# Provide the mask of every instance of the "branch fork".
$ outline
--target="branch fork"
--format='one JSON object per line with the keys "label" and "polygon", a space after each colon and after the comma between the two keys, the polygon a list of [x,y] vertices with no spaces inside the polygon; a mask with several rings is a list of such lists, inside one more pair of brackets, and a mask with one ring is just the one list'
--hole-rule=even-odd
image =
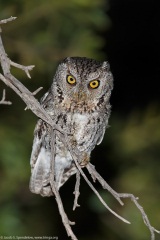
{"label": "branch fork", "polygon": [[18,64],[10,60],[10,65],[20,69],[24,71],[29,79],[30,78],[31,78],[29,71],[34,70],[32,69],[36,66],[35,65],[25,66]]}
{"label": "branch fork", "polygon": [[0,102],[1,105],[11,105],[13,103],[10,101],[6,101],[6,92],[4,88],[2,98]]}

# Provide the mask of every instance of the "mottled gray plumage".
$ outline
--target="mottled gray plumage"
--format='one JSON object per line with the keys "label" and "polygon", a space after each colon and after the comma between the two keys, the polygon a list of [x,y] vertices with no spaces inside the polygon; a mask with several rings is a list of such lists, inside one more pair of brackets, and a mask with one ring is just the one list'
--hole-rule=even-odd
{"label": "mottled gray plumage", "polygon": [[[41,101],[42,106],[52,118],[55,123],[63,129],[68,135],[68,143],[74,151],[81,151],[81,159],[79,159],[79,164],[83,167],[89,162],[91,152],[94,148],[96,144],[100,144],[103,138],[107,126],[110,113],[110,106],[109,101],[113,84],[113,78],[107,62],[102,63],[92,59],[77,57],[69,57],[60,63],[55,74],[51,88],[44,96]],[[50,174],[51,160],[51,129],[45,122],[40,119],[36,126],[34,134],[34,140],[31,158],[31,168],[32,170],[30,182],[30,190],[35,193],[45,196],[53,195],[50,185]],[[55,150],[55,179],[58,189],[66,182],[71,175],[75,174],[77,170],[69,151],[64,145],[60,139],[56,135]]]}

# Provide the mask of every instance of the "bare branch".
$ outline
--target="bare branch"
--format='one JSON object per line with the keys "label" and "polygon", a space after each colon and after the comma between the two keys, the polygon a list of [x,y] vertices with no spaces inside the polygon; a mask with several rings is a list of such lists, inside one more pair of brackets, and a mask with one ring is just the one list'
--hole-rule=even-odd
{"label": "bare branch", "polygon": [[51,182],[51,186],[53,191],[55,195],[55,198],[58,206],[59,212],[61,216],[63,224],[67,232],[68,236],[70,236],[72,240],[78,240],[76,236],[74,234],[72,230],[70,225],[74,225],[76,223],[69,221],[69,220],[64,210],[63,204],[60,196],[59,192],[56,187],[55,182]]}
{"label": "bare branch", "polygon": [[[33,97],[34,96],[43,89],[43,87],[39,87],[38,89],[33,92],[32,93]],[[24,111],[25,109],[25,111],[29,109],[28,107],[25,107]]]}
{"label": "bare branch", "polygon": [[4,88],[2,98],[0,102],[0,104],[9,105],[13,104],[12,103],[12,102],[4,100],[6,99],[6,92]]}
{"label": "bare branch", "polygon": [[2,20],[0,20],[0,24],[5,24],[16,19],[18,17],[13,17],[11,16],[10,18]]}
{"label": "bare branch", "polygon": [[[106,203],[95,188],[94,187],[90,181],[88,179],[81,168],[81,167],[78,162],[78,158],[74,152],[72,151],[71,147],[68,143],[67,138],[65,135],[63,137],[62,134],[63,133],[57,132],[58,137],[59,137],[68,150],[69,150],[72,157],[74,161],[77,168],[89,186],[95,194],[96,194],[100,201],[111,213],[124,222],[128,224],[130,224],[130,222],[125,219],[112,210]],[[81,154],[80,152],[79,157]]]}
{"label": "bare branch", "polygon": [[[4,49],[2,41],[0,36],[0,59],[2,68],[4,75],[0,74],[0,78],[3,82],[17,93],[26,104],[29,109],[36,115],[51,126],[53,130],[54,129],[63,133],[63,131],[60,127],[56,126],[52,119],[46,112],[40,104],[34,97],[33,95],[34,95],[41,89],[36,90],[33,94],[20,82],[10,73],[10,68],[11,62],[7,56]],[[54,178],[52,177],[54,168],[52,169],[51,180],[52,178],[51,185],[52,189],[55,195],[59,210],[60,214],[62,218],[62,221],[65,227],[68,234],[73,240],[77,240],[76,236],[74,235],[70,226],[74,224],[73,222],[69,221],[67,216],[65,212],[64,211],[63,205],[58,191],[55,184]],[[25,69],[23,69],[23,66],[18,65],[18,68],[20,68],[25,71]],[[13,65],[16,66],[16,64]]]}
{"label": "bare branch", "polygon": [[[25,71],[25,72],[32,69],[32,66],[28,68],[18,65],[10,60],[5,52],[2,41],[1,36],[0,37],[0,60],[2,68],[4,75],[0,74],[0,78],[3,82],[17,93],[26,104],[29,109],[36,115],[51,126],[52,128],[62,132],[63,133],[62,129],[60,127],[56,126],[52,119],[46,112],[40,104],[34,97],[34,95],[38,92],[37,90],[33,93],[32,93],[20,82],[10,73],[10,66],[13,65]],[[52,191],[54,192],[56,199],[59,211],[62,218],[62,221],[66,229],[68,236],[70,236],[73,240],[77,240],[77,239],[72,230],[70,226],[74,224],[74,222],[69,221],[69,220],[64,210],[62,202],[54,180],[54,160],[52,161],[53,165],[51,169],[52,170],[51,179],[51,183]],[[52,159],[54,155],[52,153]]]}
{"label": "bare branch", "polygon": [[[105,207],[106,208],[114,215],[118,218],[124,222],[128,224],[130,224],[130,222],[125,219],[112,210],[106,203],[95,188],[94,187],[90,181],[88,179],[81,168],[76,158],[76,156],[73,157],[73,158],[75,162],[76,166],[87,183],[94,193],[96,194],[100,201]],[[70,150],[71,155],[73,156],[71,152]]]}
{"label": "bare branch", "polygon": [[111,188],[106,182],[99,174],[96,170],[94,166],[90,163],[87,165],[87,169],[95,181],[97,179],[100,183],[104,189],[106,189],[119,201],[121,205],[124,205],[120,198],[130,198],[134,203],[139,210],[141,214],[145,224],[148,228],[150,230],[151,236],[151,240],[153,240],[155,239],[155,235],[154,232],[156,232],[160,234],[160,231],[159,231],[153,227],[151,225],[147,215],[144,210],[142,206],[138,203],[138,198],[133,195],[134,194],[126,193],[118,193]]}
{"label": "bare branch", "polygon": [[121,200],[119,196],[116,191],[112,189],[109,185],[100,175],[97,171],[96,172],[95,166],[93,166],[90,162],[86,167],[88,171],[91,175],[94,182],[96,181],[96,179],[99,181],[103,188],[108,190],[117,200],[123,207],[124,203]]}
{"label": "bare branch", "polygon": [[30,78],[31,78],[29,71],[34,70],[32,69],[36,66],[35,65],[25,66],[18,64],[10,60],[10,65],[11,65],[24,71],[29,79]]}
{"label": "bare branch", "polygon": [[78,198],[80,194],[79,190],[80,184],[80,175],[79,171],[77,171],[76,176],[76,181],[75,190],[73,194],[75,195],[74,203],[73,208],[74,211],[76,208],[76,207],[80,207],[80,205],[78,203]]}
{"label": "bare branch", "polygon": [[43,87],[39,87],[38,89],[33,92],[32,93],[33,97],[34,96],[43,89]]}
{"label": "bare branch", "polygon": [[38,99],[35,99],[32,92],[31,92],[20,82],[10,73],[9,72],[5,78],[2,74],[0,74],[0,78],[3,82],[17,93],[20,97],[26,104],[28,109],[29,109],[38,117],[50,125],[52,128],[57,130],[61,132],[62,133],[64,133],[62,129],[53,122],[52,118],[48,115],[44,109],[37,100]]}
{"label": "bare branch", "polygon": [[151,240],[155,240],[155,232],[159,233],[160,235],[160,231],[159,231],[153,227],[151,225],[147,215],[144,210],[142,206],[139,204],[137,200],[139,199],[132,194],[128,193],[117,193],[117,195],[121,198],[130,198],[134,203],[139,210],[142,216],[143,220],[145,224],[148,228],[151,234]]}

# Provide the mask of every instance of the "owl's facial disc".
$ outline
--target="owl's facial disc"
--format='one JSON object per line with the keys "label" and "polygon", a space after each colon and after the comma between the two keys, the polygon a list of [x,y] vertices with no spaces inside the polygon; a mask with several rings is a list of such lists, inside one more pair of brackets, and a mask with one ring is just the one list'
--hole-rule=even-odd
{"label": "owl's facial disc", "polygon": [[81,84],[76,84],[78,85],[74,87],[76,88],[73,87],[73,90],[71,94],[71,98],[74,99],[72,100],[78,103],[80,103],[84,102],[88,100],[88,96],[85,90],[84,91],[84,86]]}
{"label": "owl's facial disc", "polygon": [[60,64],[55,77],[55,82],[56,80],[62,92],[65,100],[67,99],[73,103],[85,105],[84,104],[90,105],[90,104],[98,102],[105,93],[106,99],[110,92],[112,88],[112,84],[113,80],[111,73],[110,74],[108,63],[106,62],[101,63],[95,60],[86,58],[75,57],[71,57],[66,59]]}
{"label": "owl's facial disc", "polygon": [[85,79],[82,80],[79,75],[77,78],[78,78],[76,81],[76,77],[75,77],[70,73],[66,76],[66,80],[68,87],[69,85],[70,93],[71,93],[70,96],[75,102],[82,102],[80,103],[90,100],[91,90],[93,95],[94,93],[94,92],[100,85],[100,80],[96,79],[90,80],[88,81]]}

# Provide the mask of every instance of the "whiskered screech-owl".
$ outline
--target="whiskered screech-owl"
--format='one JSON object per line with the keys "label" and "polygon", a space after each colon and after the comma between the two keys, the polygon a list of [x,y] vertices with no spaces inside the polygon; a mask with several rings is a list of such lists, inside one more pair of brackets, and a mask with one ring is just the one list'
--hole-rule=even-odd
{"label": "whiskered screech-owl", "polygon": [[66,133],[67,139],[67,144],[64,144],[64,141],[56,135],[54,149],[55,149],[54,160],[54,173],[51,170],[51,163],[52,159],[51,152],[51,127],[41,119],[37,122],[34,134],[34,139],[31,157],[31,170],[30,189],[33,193],[40,194],[43,196],[49,196],[53,195],[50,183],[51,174],[55,175],[55,181],[58,190],[70,177],[78,171],[73,158],[67,147],[68,144],[72,150],[80,153],[78,161],[81,167],[85,167],[90,160],[90,156],[91,152],[97,144],[100,144],[103,138],[110,114],[110,105],[109,101],[113,84],[113,78],[107,62],[99,62],[95,60],[82,57],[68,57],[59,64],[50,89],[44,96],[41,101],[41,104],[46,111],[51,117],[56,125],[61,127],[62,131]]}

